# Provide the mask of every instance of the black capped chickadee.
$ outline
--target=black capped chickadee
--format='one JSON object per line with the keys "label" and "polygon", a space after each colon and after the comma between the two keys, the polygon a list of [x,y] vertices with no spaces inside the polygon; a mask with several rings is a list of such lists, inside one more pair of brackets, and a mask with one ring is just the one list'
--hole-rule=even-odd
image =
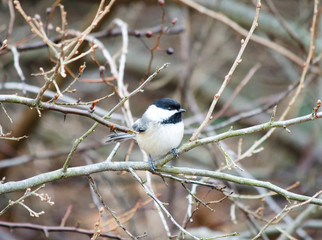
{"label": "black capped chickadee", "polygon": [[143,114],[142,117],[135,122],[132,127],[135,132],[134,134],[114,134],[110,135],[106,138],[106,142],[108,142],[135,138],[140,148],[148,154],[150,167],[153,172],[155,171],[154,159],[159,159],[171,151],[174,155],[178,156],[177,148],[181,142],[184,132],[184,125],[182,119],[182,113],[186,111],[181,108],[180,104],[176,101],[170,98],[161,98],[152,103]]}

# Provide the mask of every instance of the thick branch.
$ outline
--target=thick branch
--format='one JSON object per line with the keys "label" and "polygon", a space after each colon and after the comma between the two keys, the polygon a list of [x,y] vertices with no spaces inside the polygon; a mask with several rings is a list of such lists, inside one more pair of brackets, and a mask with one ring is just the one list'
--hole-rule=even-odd
{"label": "thick branch", "polygon": [[[100,163],[84,166],[69,168],[64,172],[62,168],[54,171],[41,174],[24,180],[13,182],[8,182],[0,185],[0,194],[22,190],[42,184],[69,177],[84,176],[95,173],[105,171],[129,171],[129,169],[138,170],[150,170],[149,164],[145,162],[102,162]],[[301,201],[305,201],[309,199],[309,197],[289,192],[268,182],[234,176],[233,175],[219,172],[204,170],[199,170],[187,168],[176,168],[163,166],[157,170],[164,172],[197,176],[203,176],[215,178],[252,186],[263,187],[280,194],[290,199]],[[316,113],[284,121],[269,122],[251,127],[237,130],[232,130],[215,136],[209,137],[186,143],[179,149],[179,153],[185,152],[195,147],[213,142],[217,142],[226,138],[248,134],[265,130],[272,128],[281,127],[285,128],[289,126],[313,120],[317,118],[322,118],[322,112]],[[156,164],[158,165],[162,165],[174,158],[173,154],[170,154]],[[313,199],[311,202],[322,206],[322,199]]]}
{"label": "thick branch", "polygon": [[[68,168],[65,174],[61,168],[57,170],[41,174],[24,180],[12,182],[8,182],[0,185],[0,194],[21,190],[57,180],[65,178],[80,176],[86,176],[95,173],[105,171],[129,171],[130,169],[137,170],[150,170],[150,165],[146,162],[102,162],[100,163],[77,167]],[[213,171],[196,169],[179,167],[169,167],[165,166],[159,169],[162,172],[166,172],[174,174],[182,174],[187,175],[209,177],[228,181],[238,183],[244,185],[262,187],[270,190],[282,195],[288,199],[299,201],[305,201],[310,199],[310,197],[290,192],[267,181],[262,181],[240,177],[225,173]],[[322,199],[312,199],[311,203],[322,206]]]}

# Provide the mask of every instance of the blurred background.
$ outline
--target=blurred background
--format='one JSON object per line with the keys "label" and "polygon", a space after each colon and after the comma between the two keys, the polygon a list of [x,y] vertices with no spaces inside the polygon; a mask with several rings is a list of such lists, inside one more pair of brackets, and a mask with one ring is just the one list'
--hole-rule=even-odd
{"label": "blurred background", "polygon": [[[150,70],[151,48],[156,44],[162,20],[162,9],[157,1],[120,1],[115,2],[111,10],[93,31],[111,54],[118,64],[120,51],[122,47],[122,36],[113,22],[117,17],[127,23],[130,36],[124,76],[124,81],[130,92],[137,88],[140,82],[165,63],[171,63],[142,92],[130,99],[130,107],[134,118],[139,118],[148,105],[157,98],[170,97],[180,102],[187,111],[184,116],[186,133],[183,142],[187,141],[203,119],[214,97],[237,56],[243,36],[228,25],[199,12],[180,1],[166,1],[164,5],[164,30],[153,56]],[[299,82],[308,51],[313,11],[313,1],[272,1],[263,1],[256,35],[276,45],[270,47],[250,40],[242,57],[242,62],[236,69],[215,109],[215,121],[199,137],[208,136],[234,129],[256,125],[270,120],[273,107],[277,105],[276,120],[285,109],[294,92],[289,90]],[[46,111],[39,117],[36,110],[20,104],[3,103],[1,111],[0,122],[3,133],[11,132],[14,137],[29,136],[21,141],[0,140],[0,177],[8,181],[16,181],[61,168],[75,140],[84,134],[94,124],[93,120],[77,115]],[[290,133],[280,128],[262,145],[263,150],[241,161],[242,167],[256,179],[270,182],[284,188],[300,182],[292,191],[309,196],[322,189],[322,147],[321,120],[290,126]],[[65,225],[93,229],[99,215],[86,177],[75,177],[46,184],[45,188],[39,191],[48,194],[56,204],[52,207],[33,196],[25,200],[25,204],[35,211],[46,211],[39,218],[31,217],[26,209],[16,204],[0,217],[2,221],[59,226],[69,207],[71,211]],[[127,173],[105,172],[92,175],[105,201],[124,222],[129,231],[136,235],[146,235],[145,239],[167,239],[155,207],[140,185]],[[63,95],[78,101],[89,102],[113,94],[114,88],[101,81],[100,66],[105,66],[104,77],[111,77],[109,66],[98,48],[93,61],[92,54],[70,64],[67,78],[56,79],[62,89],[74,80],[80,66],[86,61],[86,70],[72,88],[77,90]],[[33,35],[29,26],[15,9],[14,26],[8,45],[17,47],[20,54],[20,65],[28,85],[40,87],[44,84],[43,76],[35,76],[41,67],[46,71],[54,66],[48,55],[49,50],[45,47],[30,48],[31,44],[43,42],[40,38]],[[193,222],[188,224],[188,229],[206,230],[226,234],[234,232],[251,233],[253,228],[248,215],[237,208],[237,225],[230,218],[231,201],[226,199],[218,204],[211,204],[212,211],[201,205],[193,216]],[[286,119],[310,114],[318,99],[322,98],[321,66],[321,52],[322,48],[320,8],[317,27],[316,52],[305,80],[305,86]],[[104,161],[114,146],[100,143],[111,131],[106,127],[101,125],[82,142],[78,151],[72,159],[71,166],[79,166]],[[227,1],[199,0],[200,4],[209,10],[222,13],[248,32],[255,14],[256,1]],[[169,164],[201,169],[215,170],[226,164],[225,156],[217,144],[194,148]],[[167,208],[179,223],[183,221],[187,207],[187,191],[177,182],[166,179],[167,184],[158,176],[153,176],[152,181],[160,200],[168,204]],[[67,13],[67,29],[81,31],[90,25],[99,5],[99,1],[69,1],[60,1]],[[5,49],[0,51],[0,94],[17,94],[22,97],[21,80],[15,68],[12,53]],[[0,239],[47,239],[44,233],[28,229],[0,227]],[[53,7],[54,1],[22,1],[21,6],[30,17],[36,16],[46,23],[48,8]],[[4,0],[0,4],[0,41],[7,39],[11,16],[8,1]],[[221,191],[200,186],[195,194],[205,202],[222,199]],[[320,226],[305,229],[313,240],[322,235],[321,209],[307,218]],[[49,239],[90,239],[86,235],[64,232],[49,232]],[[100,101],[96,106],[106,113],[120,100],[115,94]],[[252,187],[223,182],[217,182],[241,194],[257,194]],[[241,152],[245,151],[265,133],[261,132],[242,137]],[[57,8],[50,21],[49,36],[53,38],[59,36],[55,30],[62,22]],[[108,216],[104,230],[119,236],[128,237]],[[10,200],[19,199],[23,191],[0,195],[0,206],[2,210]],[[237,154],[240,137],[223,140],[224,147]],[[131,142],[124,142],[113,161],[125,161]],[[241,200],[252,212],[261,207],[260,199],[250,200]],[[129,161],[142,161],[142,154],[135,144],[129,157]],[[16,160],[24,156],[28,161],[15,165],[1,165],[1,161]],[[125,126],[121,110],[112,116],[112,121]],[[279,46],[288,50],[295,59],[280,53],[275,46]],[[281,196],[275,196],[275,200],[281,208],[288,202]],[[263,208],[264,216],[269,220],[275,214],[268,208]],[[304,208],[299,208],[289,214],[295,219]],[[229,106],[224,107],[236,90],[240,90]],[[34,98],[37,93],[27,92],[26,97]],[[273,231],[268,239],[274,239],[279,235]],[[176,227],[169,221],[172,232],[176,233]],[[83,43],[82,51],[88,50],[88,43]],[[224,171],[236,175],[234,169]],[[290,28],[286,31],[283,22]]]}

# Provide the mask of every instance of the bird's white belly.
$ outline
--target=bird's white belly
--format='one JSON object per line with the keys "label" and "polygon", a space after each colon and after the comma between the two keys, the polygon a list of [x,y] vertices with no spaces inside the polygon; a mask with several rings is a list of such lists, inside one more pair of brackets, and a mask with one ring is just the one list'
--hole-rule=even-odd
{"label": "bird's white belly", "polygon": [[142,133],[138,133],[136,137],[138,143],[141,149],[145,151],[148,155],[149,153],[153,159],[159,158],[165,155],[169,152],[174,148],[178,147],[182,139],[184,131],[184,127],[183,122],[179,122],[181,123],[161,125],[159,124],[156,126],[151,127],[148,131]]}

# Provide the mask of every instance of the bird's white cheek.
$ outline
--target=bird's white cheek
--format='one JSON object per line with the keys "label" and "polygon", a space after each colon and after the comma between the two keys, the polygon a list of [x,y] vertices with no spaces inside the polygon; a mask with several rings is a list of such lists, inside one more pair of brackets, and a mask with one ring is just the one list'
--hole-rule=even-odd
{"label": "bird's white cheek", "polygon": [[179,122],[181,123],[154,126],[148,131],[137,135],[137,141],[141,149],[143,149],[146,153],[151,155],[153,159],[154,158],[158,158],[164,156],[174,148],[178,147],[181,141],[183,136],[184,130],[183,122]]}
{"label": "bird's white cheek", "polygon": [[148,119],[151,121],[159,122],[160,121],[168,118],[173,115],[173,114],[177,112],[177,110],[170,110],[172,111],[165,109],[159,108],[154,105],[151,105],[146,111],[144,114],[147,120]]}

